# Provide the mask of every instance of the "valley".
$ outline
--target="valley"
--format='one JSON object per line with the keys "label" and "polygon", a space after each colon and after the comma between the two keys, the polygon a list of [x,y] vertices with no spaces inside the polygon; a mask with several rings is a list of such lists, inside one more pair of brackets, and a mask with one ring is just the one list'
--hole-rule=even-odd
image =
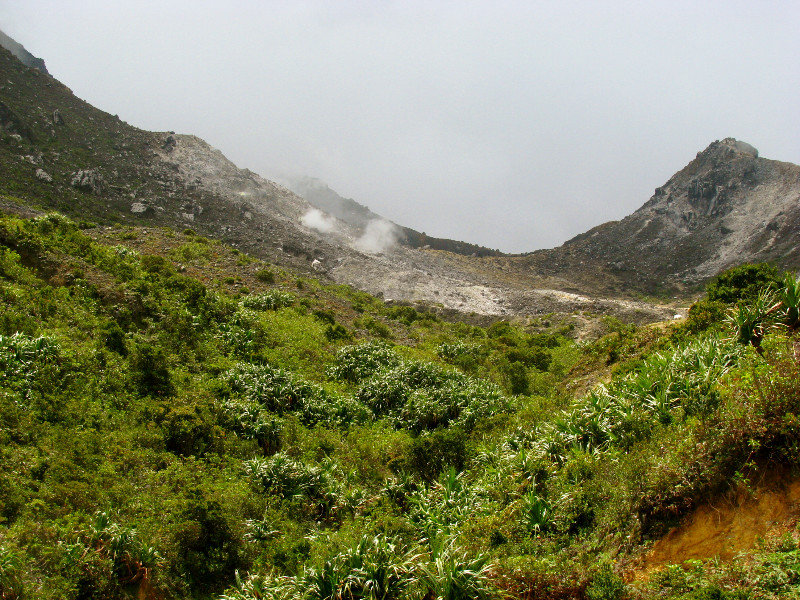
{"label": "valley", "polygon": [[776,600],[800,595],[800,498],[797,479],[800,438],[800,280],[800,166],[759,157],[754,147],[731,138],[713,142],[626,219],[603,224],[552,249],[510,256],[466,242],[433,238],[389,221],[316,181],[276,183],[237,165],[194,135],[143,131],[82,101],[45,71],[42,60],[0,49],[0,599],[231,600],[491,600]]}

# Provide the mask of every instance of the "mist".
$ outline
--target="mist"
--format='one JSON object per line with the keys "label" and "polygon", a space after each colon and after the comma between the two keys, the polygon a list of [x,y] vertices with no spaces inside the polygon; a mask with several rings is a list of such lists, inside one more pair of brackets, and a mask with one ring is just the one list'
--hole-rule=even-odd
{"label": "mist", "polygon": [[357,239],[353,245],[356,249],[369,254],[379,254],[387,251],[396,244],[400,233],[397,227],[393,223],[383,220],[376,219],[369,222],[366,226],[364,232],[361,237]]}
{"label": "mist", "polygon": [[306,227],[317,231],[324,234],[332,232],[337,229],[336,220],[332,217],[315,208],[312,208],[303,215],[300,220],[302,225]]}
{"label": "mist", "polygon": [[643,204],[660,185],[714,140],[730,136],[753,144],[764,157],[800,163],[800,60],[800,4],[795,1],[627,3],[581,2],[240,2],[230,3],[25,0],[0,4],[0,28],[45,60],[49,71],[80,97],[140,128],[198,134],[236,163],[261,174],[293,173],[318,177],[343,197],[353,198],[389,220],[434,236],[459,239],[506,251],[526,251],[553,246],[604,221],[622,218]]}

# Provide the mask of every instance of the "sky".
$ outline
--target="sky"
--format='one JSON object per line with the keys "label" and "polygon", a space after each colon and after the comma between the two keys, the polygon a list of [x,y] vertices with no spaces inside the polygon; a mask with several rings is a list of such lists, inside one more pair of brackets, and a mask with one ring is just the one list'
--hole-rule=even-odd
{"label": "sky", "polygon": [[461,239],[512,253],[556,246],[599,223],[624,217],[646,202],[654,191],[712,141],[732,136],[753,144],[764,157],[800,163],[800,1],[630,2],[379,1],[232,1],[0,0],[0,28],[46,62],[48,70],[80,97],[140,128],[199,135],[236,163],[266,176],[288,173],[313,176],[391,220],[438,237]]}

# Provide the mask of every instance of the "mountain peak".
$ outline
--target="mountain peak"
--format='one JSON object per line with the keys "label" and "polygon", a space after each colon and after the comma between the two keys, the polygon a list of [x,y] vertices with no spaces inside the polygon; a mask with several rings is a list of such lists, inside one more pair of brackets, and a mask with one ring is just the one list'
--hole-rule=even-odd
{"label": "mountain peak", "polygon": [[741,156],[748,156],[754,158],[759,156],[758,150],[750,144],[732,137],[728,137],[711,143],[706,149],[698,153],[698,159],[702,156],[712,156],[719,159],[728,160]]}

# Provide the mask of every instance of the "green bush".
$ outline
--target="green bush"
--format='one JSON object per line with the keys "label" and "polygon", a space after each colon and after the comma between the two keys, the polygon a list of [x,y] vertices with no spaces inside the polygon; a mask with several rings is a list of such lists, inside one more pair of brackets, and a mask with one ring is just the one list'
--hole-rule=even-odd
{"label": "green bush", "polygon": [[278,369],[265,365],[255,365],[248,363],[240,363],[225,374],[223,379],[229,391],[231,398],[241,400],[248,404],[256,404],[265,411],[279,416],[289,413],[296,413],[304,424],[311,425],[322,423],[334,426],[345,426],[365,420],[369,413],[361,406],[351,400],[328,394],[322,387],[305,381],[282,369]]}
{"label": "green bush", "polygon": [[416,433],[454,424],[470,431],[479,419],[508,410],[508,401],[494,384],[445,369],[435,364],[418,361],[406,361],[391,369],[386,369],[365,381],[356,393],[356,400],[370,408],[376,417],[388,417],[395,427],[412,431]]}
{"label": "green bush", "polygon": [[243,542],[235,534],[228,517],[219,502],[207,497],[201,490],[193,489],[188,492],[186,505],[176,520],[175,540],[178,554],[178,565],[194,590],[208,594],[210,592],[220,593],[226,582],[231,580],[236,569],[245,565],[240,550]]}
{"label": "green bush", "polygon": [[169,409],[161,425],[164,432],[165,447],[176,454],[186,456],[202,456],[214,447],[218,433],[218,427],[215,419],[208,406],[196,405],[174,406]]}
{"label": "green bush", "polygon": [[102,328],[101,333],[104,345],[109,349],[123,356],[127,356],[128,352],[125,337],[125,333],[115,321],[111,321]]}
{"label": "green bush", "polygon": [[400,363],[400,359],[394,350],[386,344],[381,342],[371,342],[363,344],[344,347],[337,353],[335,363],[328,370],[328,374],[331,378],[341,381],[356,383],[385,369],[393,367]]}
{"label": "green bush", "polygon": [[391,339],[392,335],[391,329],[386,324],[371,317],[363,317],[360,321],[362,327],[377,336],[384,339]]}
{"label": "green bush", "polygon": [[501,370],[503,376],[508,390],[511,394],[515,395],[528,394],[530,389],[530,381],[528,375],[528,370],[522,362],[507,362],[502,365]]}
{"label": "green bush", "polygon": [[465,441],[465,432],[456,426],[448,429],[440,429],[422,434],[413,440],[408,450],[407,464],[410,471],[421,477],[424,481],[434,481],[446,468],[453,467],[458,473],[464,469],[468,457]]}
{"label": "green bush", "polygon": [[262,294],[247,297],[242,302],[243,306],[250,309],[265,311],[270,310],[276,310],[287,307],[292,306],[296,300],[296,296],[288,292],[284,292],[280,290],[272,290]]}
{"label": "green bush", "polygon": [[717,301],[730,304],[740,301],[754,300],[762,289],[768,289],[777,290],[782,283],[782,276],[774,265],[763,263],[745,264],[728,269],[720,274],[706,286],[707,297],[709,301]]}
{"label": "green bush", "polygon": [[336,322],[334,313],[330,310],[320,309],[316,309],[312,311],[312,315],[324,323],[330,325],[334,325]]}
{"label": "green bush", "polygon": [[206,243],[202,243],[198,241],[191,241],[183,244],[172,251],[173,258],[187,262],[193,262],[195,261],[203,263],[207,262],[211,257],[212,252],[210,246]]}
{"label": "green bush", "polygon": [[324,333],[326,339],[332,342],[340,340],[345,340],[350,339],[351,336],[347,329],[338,323],[336,323],[327,326]]}
{"label": "green bush", "polygon": [[716,300],[699,300],[690,306],[684,328],[689,334],[696,334],[723,323],[726,313],[726,303]]}
{"label": "green bush", "polygon": [[321,498],[328,490],[330,482],[325,471],[317,467],[309,467],[282,452],[278,452],[267,458],[255,458],[244,463],[245,472],[252,483],[261,490],[285,498],[292,498],[296,496],[305,496],[309,498]]}
{"label": "green bush", "polygon": [[59,352],[59,346],[53,339],[43,336],[34,338],[21,333],[16,333],[10,336],[0,335],[0,373],[7,377],[31,377],[39,365],[55,360]]}
{"label": "green bush", "polygon": [[255,277],[260,281],[267,284],[274,284],[276,280],[275,275],[273,271],[267,268],[263,268],[255,272]]}
{"label": "green bush", "polygon": [[140,395],[169,396],[174,393],[174,387],[168,366],[166,355],[162,348],[147,342],[137,344],[131,358],[131,375],[134,383]]}
{"label": "green bush", "polygon": [[609,564],[605,563],[600,568],[594,575],[586,591],[587,600],[622,600],[626,594],[624,582],[613,570]]}

